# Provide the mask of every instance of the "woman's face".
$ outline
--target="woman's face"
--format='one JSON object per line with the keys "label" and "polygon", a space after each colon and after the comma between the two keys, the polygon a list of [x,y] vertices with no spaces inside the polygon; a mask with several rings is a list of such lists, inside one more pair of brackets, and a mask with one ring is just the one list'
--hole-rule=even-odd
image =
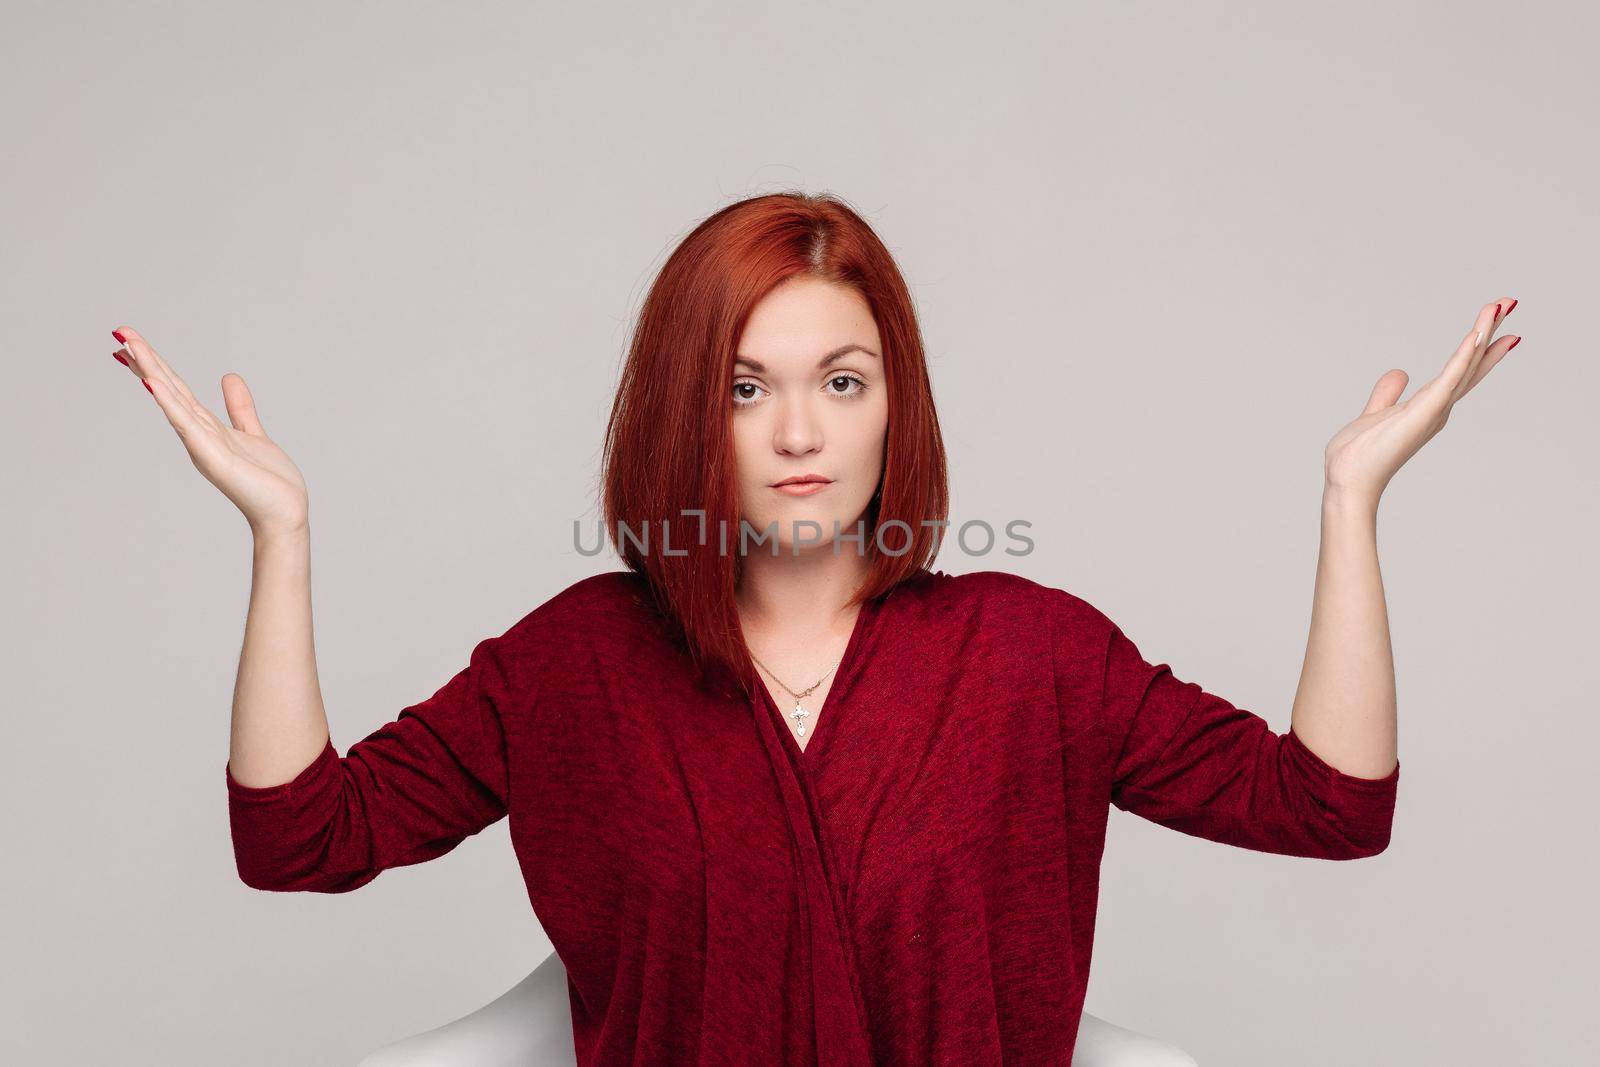
{"label": "woman's face", "polygon": [[[753,528],[745,550],[749,554],[771,553],[774,539],[785,556],[798,541],[801,552],[830,551],[836,521],[842,534],[852,535],[879,484],[889,411],[880,337],[868,304],[853,287],[798,275],[780,284],[755,307],[738,342],[730,399],[741,516]],[[823,483],[786,491],[776,485],[786,478],[819,475]],[[851,540],[840,545],[840,554],[865,549]],[[820,529],[798,524],[802,520],[814,521]]]}

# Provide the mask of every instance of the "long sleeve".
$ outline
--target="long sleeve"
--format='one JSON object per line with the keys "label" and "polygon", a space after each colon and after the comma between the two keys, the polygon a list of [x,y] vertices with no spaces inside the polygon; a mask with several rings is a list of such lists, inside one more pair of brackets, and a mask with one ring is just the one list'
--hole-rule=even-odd
{"label": "long sleeve", "polygon": [[244,884],[261,890],[345,893],[367,884],[385,869],[418,863],[440,856],[505,815],[508,809],[508,760],[502,719],[519,695],[506,676],[504,637],[484,639],[473,648],[467,665],[428,699],[403,709],[396,718],[356,743],[340,758],[330,739],[318,756],[291,781],[270,787],[247,787],[236,781],[225,763],[230,825],[238,873]]}
{"label": "long sleeve", "polygon": [[1341,772],[1316,755],[1292,729],[1281,736],[1263,718],[1175,676],[1167,663],[1149,664],[1120,628],[1113,628],[1105,648],[1102,716],[1111,740],[1112,803],[1123,810],[1191,835],[1254,850],[1310,858],[1351,859],[1380,854],[1389,844],[1399,773],[1399,764],[1384,778],[1368,779]]}

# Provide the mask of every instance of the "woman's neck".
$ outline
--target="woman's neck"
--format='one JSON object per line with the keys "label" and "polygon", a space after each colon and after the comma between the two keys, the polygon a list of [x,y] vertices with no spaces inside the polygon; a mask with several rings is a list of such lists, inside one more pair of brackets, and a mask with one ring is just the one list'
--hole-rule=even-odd
{"label": "woman's neck", "polygon": [[767,635],[769,640],[781,645],[827,635],[848,634],[858,609],[843,610],[846,602],[866,578],[870,569],[866,558],[847,545],[836,555],[830,545],[821,545],[797,556],[781,548],[778,557],[756,553],[746,556],[736,600],[748,640],[751,633]]}

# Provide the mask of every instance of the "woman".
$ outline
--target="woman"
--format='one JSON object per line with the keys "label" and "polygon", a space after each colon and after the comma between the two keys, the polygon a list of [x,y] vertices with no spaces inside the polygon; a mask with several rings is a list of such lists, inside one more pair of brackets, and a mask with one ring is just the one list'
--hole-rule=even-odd
{"label": "woman", "polygon": [[604,485],[606,529],[629,569],[585,577],[475,647],[460,674],[340,756],[332,744],[317,684],[310,615],[307,491],[294,465],[266,436],[241,377],[222,378],[230,427],[205,410],[145,339],[125,327],[116,336],[202,473],[243,511],[255,535],[254,576],[226,776],[238,874],[256,889],[347,892],[391,868],[435,858],[506,814],[534,910],[566,968],[578,1063],[1070,1063],[1088,977],[1101,852],[1110,804],[1195,836],[1261,851],[1338,860],[1374,856],[1388,845],[1398,777],[1394,681],[1374,536],[1378,498],[1397,468],[1441,428],[1451,408],[1517,341],[1491,338],[1515,300],[1487,304],[1439,376],[1401,403],[1405,372],[1383,374],[1362,413],[1326,447],[1323,530],[1308,651],[1288,733],[1148,661],[1112,620],[1075,595],[993,569],[957,576],[929,569],[947,506],[943,448],[910,295],[889,253],[864,221],[835,197],[778,194],[737,202],[709,217],[673,251],[642,308],[608,427]]}

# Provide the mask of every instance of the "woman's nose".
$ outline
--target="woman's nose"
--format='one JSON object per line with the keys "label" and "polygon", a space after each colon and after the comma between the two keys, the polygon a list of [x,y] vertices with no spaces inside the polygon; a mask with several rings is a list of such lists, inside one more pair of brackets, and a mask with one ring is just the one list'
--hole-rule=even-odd
{"label": "woman's nose", "polygon": [[778,422],[775,428],[775,445],[781,451],[792,453],[809,453],[820,447],[822,438],[819,420],[803,401],[780,405],[778,411]]}

